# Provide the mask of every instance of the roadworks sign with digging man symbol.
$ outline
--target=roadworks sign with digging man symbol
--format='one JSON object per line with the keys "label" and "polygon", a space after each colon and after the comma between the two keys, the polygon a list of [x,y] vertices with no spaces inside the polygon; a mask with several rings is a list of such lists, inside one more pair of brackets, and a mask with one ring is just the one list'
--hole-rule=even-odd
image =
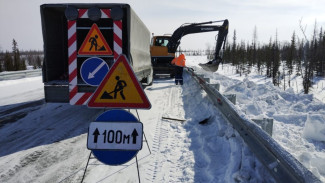
{"label": "roadworks sign with digging man symbol", "polygon": [[88,107],[116,108],[133,108],[150,109],[151,105],[148,99],[135,75],[132,69],[128,63],[127,59],[125,55],[120,55],[119,57],[107,74],[96,90],[91,98],[88,103]]}
{"label": "roadworks sign with digging man symbol", "polygon": [[[113,91],[109,92],[109,93],[105,91],[101,97],[99,98],[104,99],[115,99],[117,98],[117,94],[119,93],[122,99],[125,100],[125,97],[123,93],[124,88],[127,86],[126,82],[124,80],[120,80],[120,78],[121,77],[117,76],[114,78],[118,81],[117,82]],[[111,96],[110,94],[111,94],[114,93],[114,97]]]}
{"label": "roadworks sign with digging man symbol", "polygon": [[91,28],[81,46],[78,52],[79,55],[112,55],[113,53],[107,42],[101,32],[97,25],[98,24],[93,24]]}

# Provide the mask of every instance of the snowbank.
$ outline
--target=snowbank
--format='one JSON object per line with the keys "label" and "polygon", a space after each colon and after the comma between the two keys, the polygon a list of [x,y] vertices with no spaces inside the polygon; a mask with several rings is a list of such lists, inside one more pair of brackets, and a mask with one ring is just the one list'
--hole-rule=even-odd
{"label": "snowbank", "polygon": [[317,141],[321,141],[325,142],[325,117],[324,115],[314,114],[310,114],[306,116],[308,117],[307,118],[303,132],[303,136],[308,139],[316,140]]}
{"label": "snowbank", "polygon": [[196,69],[198,73],[203,74],[210,79],[211,83],[220,83],[221,86],[220,91],[224,94],[236,94],[237,99],[237,103],[236,107],[252,119],[274,118],[273,134],[273,138],[286,150],[290,153],[308,169],[314,173],[321,181],[325,182],[325,145],[324,141],[325,135],[325,104],[319,98],[324,98],[325,89],[322,84],[325,79],[317,81],[318,86],[313,88],[313,94],[303,94],[302,89],[299,85],[302,81],[297,77],[293,77],[296,79],[292,83],[292,88],[286,88],[285,92],[282,88],[277,87],[272,84],[271,79],[259,75],[253,67],[251,74],[241,76],[235,72],[236,68],[226,64],[222,65],[217,72],[213,73],[207,72],[201,69],[197,64],[206,62],[208,60],[203,56],[198,57],[192,56],[187,56],[187,62]]}

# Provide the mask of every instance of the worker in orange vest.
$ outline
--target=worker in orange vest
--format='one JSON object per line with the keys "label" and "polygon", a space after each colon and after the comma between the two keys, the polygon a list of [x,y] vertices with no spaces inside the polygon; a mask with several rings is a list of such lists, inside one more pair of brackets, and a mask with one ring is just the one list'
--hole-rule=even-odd
{"label": "worker in orange vest", "polygon": [[183,85],[183,69],[185,66],[186,58],[185,60],[185,56],[186,55],[183,54],[179,55],[179,57],[175,57],[172,61],[171,63],[176,66],[175,69],[175,84],[178,85],[178,84]]}

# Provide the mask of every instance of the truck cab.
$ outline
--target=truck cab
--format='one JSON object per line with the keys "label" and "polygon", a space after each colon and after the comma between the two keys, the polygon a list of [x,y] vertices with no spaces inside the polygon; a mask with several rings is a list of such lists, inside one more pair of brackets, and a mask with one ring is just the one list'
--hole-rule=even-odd
{"label": "truck cab", "polygon": [[151,40],[150,50],[152,66],[153,66],[153,73],[154,75],[161,74],[169,74],[172,78],[174,75],[174,67],[171,63],[172,59],[175,57],[175,53],[168,53],[168,50],[167,45],[171,36],[169,35],[165,35],[161,36],[153,36]]}

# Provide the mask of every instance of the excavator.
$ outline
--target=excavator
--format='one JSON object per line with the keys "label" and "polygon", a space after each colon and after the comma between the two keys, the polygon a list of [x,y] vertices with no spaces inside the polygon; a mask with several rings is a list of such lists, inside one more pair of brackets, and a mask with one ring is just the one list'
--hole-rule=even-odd
{"label": "excavator", "polygon": [[[217,31],[219,31],[216,42],[215,52],[214,55],[214,59],[204,64],[199,64],[203,69],[209,71],[214,72],[218,70],[218,65],[222,62],[222,58],[220,54],[221,47],[225,48],[225,44],[228,32],[229,25],[229,21],[226,19],[219,21],[213,21],[198,23],[188,23],[184,24],[174,31],[174,33],[170,36],[167,35],[163,36],[154,36],[152,40],[151,48],[150,48],[154,72],[157,71],[166,70],[163,65],[167,66],[171,62],[167,58],[171,59],[175,57],[175,53],[177,49],[181,42],[181,38],[186,35],[190,34]],[[214,25],[215,23],[219,23],[223,21],[222,25]],[[163,44],[159,44],[159,40],[161,43]]]}

